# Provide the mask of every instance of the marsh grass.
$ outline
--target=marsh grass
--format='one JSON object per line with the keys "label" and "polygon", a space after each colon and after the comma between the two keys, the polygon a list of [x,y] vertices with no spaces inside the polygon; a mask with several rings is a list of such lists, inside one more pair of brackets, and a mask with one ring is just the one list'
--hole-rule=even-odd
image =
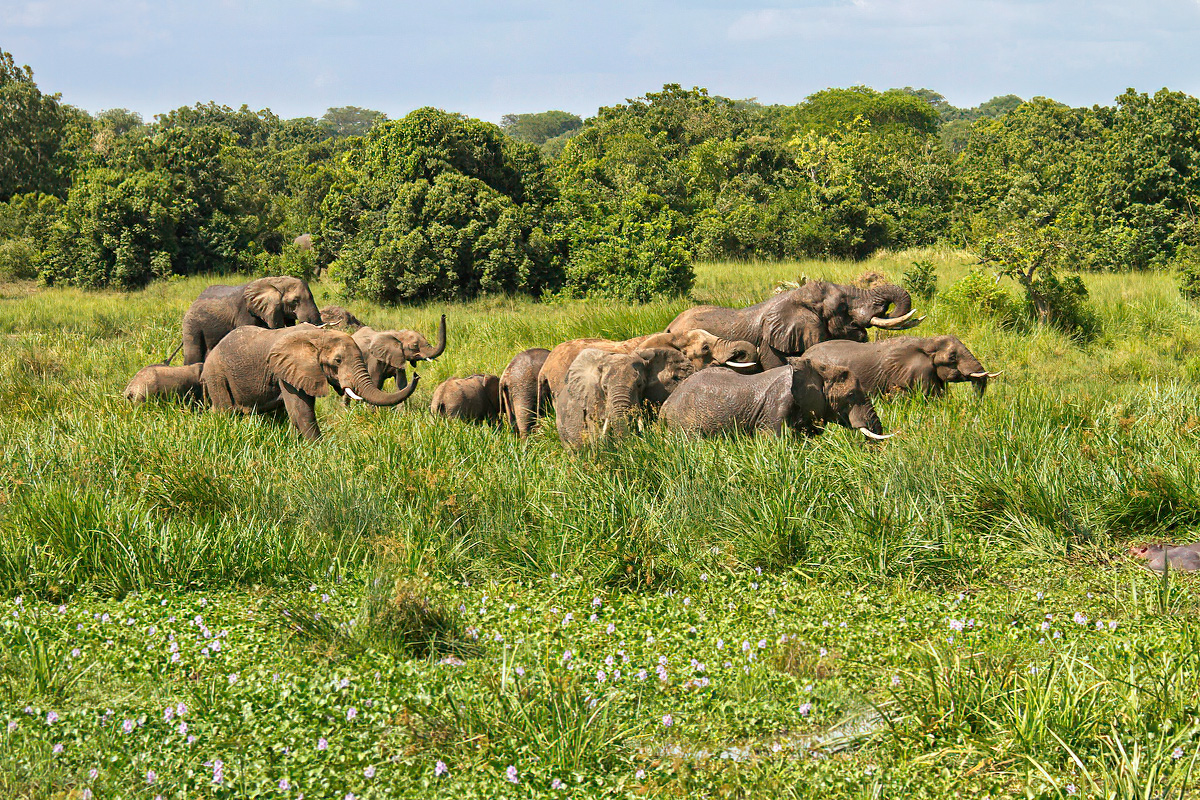
{"label": "marsh grass", "polygon": [[[1062,794],[1067,780],[1104,796],[1179,796],[1191,770],[1166,742],[1195,753],[1196,577],[1140,575],[1122,557],[1130,540],[1195,540],[1200,518],[1200,311],[1180,298],[1170,275],[1086,275],[1101,330],[1085,344],[1051,329],[993,319],[943,301],[944,290],[973,268],[967,253],[925,250],[880,254],[865,263],[701,264],[693,297],[634,306],[597,300],[539,304],[508,296],[395,309],[350,302],[355,314],[378,327],[412,327],[430,335],[447,312],[449,346],[407,404],[391,411],[319,402],[323,441],[307,444],[274,419],[225,416],[163,402],[132,407],[120,394],[130,375],[175,348],[179,319],[206,279],[169,282],[129,295],[8,286],[0,294],[0,583],[5,596],[92,606],[158,596],[175,605],[222,591],[244,612],[240,622],[267,637],[261,669],[306,673],[311,662],[370,671],[451,654],[470,656],[460,678],[429,677],[430,666],[403,666],[405,724],[380,723],[379,739],[355,739],[338,772],[312,767],[314,786],[363,769],[379,742],[396,736],[405,758],[454,757],[505,788],[504,764],[538,755],[538,775],[599,776],[586,792],[804,795],[798,785],[830,797],[909,790],[932,797],[958,790]],[[915,260],[932,263],[941,287],[919,332],[957,334],[992,370],[1005,370],[981,399],[964,386],[937,400],[903,397],[879,401],[880,419],[900,437],[872,445],[837,427],[817,439],[724,437],[702,440],[657,430],[572,455],[560,445],[551,420],[524,442],[500,427],[459,425],[428,414],[429,397],[440,379],[477,371],[499,372],[519,350],[587,334],[623,338],[662,328],[692,301],[738,305],[760,301],[776,284],[804,276],[849,281],[868,269],[898,280]],[[596,597],[623,609],[612,616],[621,636],[656,659],[648,633],[687,651],[720,636],[757,639],[743,613],[791,633],[757,662],[722,666],[730,651],[694,651],[721,689],[647,689],[612,697],[553,666],[569,640],[562,614]],[[1053,586],[1103,605],[1131,633],[1109,644],[1035,645],[999,634],[975,646],[905,621],[951,615],[955,596],[990,608],[996,629],[1046,611],[1030,602],[1031,588]],[[10,699],[104,697],[130,663],[108,663],[77,683],[51,633],[3,628]],[[30,797],[78,786],[24,731],[12,741],[19,765],[0,763],[0,790]],[[874,703],[893,725],[820,760],[770,750],[782,741],[812,739],[843,716],[870,712]],[[507,592],[535,610],[498,640],[476,641],[460,604]],[[695,750],[746,742],[757,755],[743,763],[662,757],[664,707],[690,718],[668,740]],[[238,721],[245,697],[203,666],[180,686]],[[291,615],[293,649],[253,613],[261,593]],[[112,786],[142,792],[144,767],[132,753]],[[260,788],[278,781],[275,755],[246,758]],[[294,713],[269,687],[262,725]],[[849,643],[829,641],[825,622],[851,620]],[[328,607],[304,592],[317,583],[341,592]],[[510,673],[516,639],[524,639],[525,679]],[[597,651],[595,669],[619,647],[587,632]],[[820,722],[795,710],[811,700],[823,711]],[[158,682],[166,657],[154,656],[146,672]],[[339,301],[329,286],[316,286],[319,304]],[[641,765],[657,776],[641,783],[627,775]],[[180,749],[180,770],[202,768]],[[772,582],[771,600],[760,599],[758,582]],[[703,617],[681,599],[704,598]],[[123,739],[103,728],[116,753]]]}

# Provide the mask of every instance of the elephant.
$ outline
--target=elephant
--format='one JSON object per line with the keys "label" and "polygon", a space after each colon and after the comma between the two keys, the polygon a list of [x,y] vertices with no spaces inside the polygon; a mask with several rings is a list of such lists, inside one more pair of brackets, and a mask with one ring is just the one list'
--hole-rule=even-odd
{"label": "elephant", "polygon": [[1180,545],[1158,544],[1146,544],[1130,547],[1129,554],[1147,561],[1144,565],[1147,569],[1161,573],[1167,570],[1192,572],[1200,570],[1200,543]]}
{"label": "elephant", "polygon": [[800,355],[819,342],[835,338],[866,342],[868,326],[897,331],[917,325],[923,318],[914,319],[909,292],[898,286],[882,285],[868,289],[819,281],[809,281],[798,288],[783,292],[755,305],[739,309],[711,306],[697,306],[684,311],[669,324],[666,331],[674,333],[702,329],[727,339],[751,341],[756,345],[758,360],[765,371],[782,365],[787,357]]}
{"label": "elephant", "polygon": [[329,327],[345,331],[352,334],[366,325],[347,309],[341,306],[327,306],[321,308],[319,312],[322,324]]}
{"label": "elephant", "polygon": [[579,353],[586,348],[595,348],[617,353],[629,353],[639,349],[669,348],[681,353],[692,362],[695,369],[702,369],[711,364],[720,364],[741,369],[757,368],[757,347],[752,342],[721,339],[705,330],[696,329],[680,333],[657,333],[636,337],[618,342],[601,339],[575,339],[560,344],[551,351],[539,373],[539,396],[542,402],[553,402],[564,386],[569,368]]}
{"label": "elephant", "polygon": [[353,336],[364,356],[371,379],[376,388],[381,389],[387,377],[395,377],[398,388],[406,382],[406,366],[425,360],[431,361],[442,355],[446,346],[446,319],[443,313],[439,326],[436,346],[432,345],[420,333],[410,330],[394,330],[378,331],[366,325],[355,331]]}
{"label": "elephant", "polygon": [[171,366],[164,364],[156,364],[147,366],[138,371],[125,388],[123,395],[133,403],[145,402],[152,396],[179,398],[188,402],[200,402],[203,397],[202,375],[203,363],[181,366]]}
{"label": "elephant", "polygon": [[663,405],[659,419],[667,427],[705,435],[734,432],[781,434],[786,428],[809,435],[820,434],[827,423],[835,422],[858,431],[868,438],[876,440],[890,438],[882,433],[882,427],[871,400],[861,384],[846,367],[831,365],[796,356],[782,366],[747,376],[723,367],[703,370],[685,380]]}
{"label": "elephant", "polygon": [[590,438],[606,435],[610,428],[616,433],[627,431],[629,415],[640,406],[654,408],[663,404],[677,387],[695,372],[694,363],[677,350],[669,348],[638,349],[631,353],[616,353],[597,348],[586,348],[572,361],[559,402],[555,404],[558,433],[563,443],[576,449]]}
{"label": "elephant", "polygon": [[980,396],[984,393],[988,380],[1000,376],[1000,372],[990,373],[955,335],[942,335],[926,338],[903,336],[870,343],[847,341],[829,341],[818,344],[806,351],[805,356],[813,360],[848,367],[870,395],[878,395],[899,391],[918,391],[931,396],[943,396],[948,383],[971,381]]}
{"label": "elephant", "polygon": [[262,278],[240,286],[214,285],[204,290],[184,315],[182,324],[184,359],[185,365],[203,362],[208,354],[228,333],[241,326],[254,326],[278,330],[298,322],[321,324],[321,317],[310,290],[305,282],[295,277],[277,276]]}
{"label": "elephant", "polygon": [[462,378],[450,378],[443,382],[435,389],[431,404],[431,411],[436,415],[470,421],[485,422],[498,421],[500,417],[500,377],[492,374],[475,374]]}
{"label": "elephant", "polygon": [[539,404],[538,387],[539,373],[551,351],[545,348],[530,348],[516,355],[502,373],[499,383],[499,399],[501,416],[506,419],[519,436],[526,437],[531,433],[542,410]]}
{"label": "elephant", "polygon": [[402,390],[392,393],[382,392],[371,380],[362,354],[349,334],[308,325],[284,329],[268,329],[243,325],[221,340],[209,355],[204,365],[202,379],[206,396],[213,410],[247,413],[268,413],[284,409],[292,423],[304,438],[313,440],[321,438],[314,407],[315,398],[326,395],[331,387],[337,392],[380,406],[394,406],[405,401],[417,387],[418,375]]}

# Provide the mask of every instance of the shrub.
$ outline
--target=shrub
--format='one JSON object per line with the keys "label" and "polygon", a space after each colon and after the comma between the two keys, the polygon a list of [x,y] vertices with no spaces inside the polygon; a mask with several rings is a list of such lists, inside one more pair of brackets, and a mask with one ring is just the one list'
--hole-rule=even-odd
{"label": "shrub", "polygon": [[1017,301],[1007,289],[999,284],[998,277],[989,272],[979,269],[970,272],[964,277],[947,288],[942,294],[942,301],[965,317],[972,317],[981,315],[993,318],[1005,324],[1015,324],[1021,315]]}
{"label": "shrub", "polygon": [[567,233],[571,255],[566,265],[563,294],[570,297],[601,296],[644,302],[656,295],[682,295],[690,291],[694,278],[686,239],[677,232],[680,224],[676,214],[665,207],[654,213],[643,204],[633,200],[622,204],[619,213],[599,218],[577,218],[568,224]]}
{"label": "shrub", "polygon": [[561,285],[561,247],[544,223],[544,211],[551,194],[537,148],[505,137],[495,125],[425,107],[398,121],[374,127],[360,150],[351,153],[349,179],[325,196],[320,248],[333,259],[331,274],[344,283],[347,293],[382,302],[471,297],[481,292],[526,292],[537,295]]}
{"label": "shrub", "polygon": [[1178,281],[1180,295],[1189,300],[1200,300],[1200,246],[1183,246],[1178,249],[1174,258],[1171,263]]}
{"label": "shrub", "polygon": [[902,284],[913,296],[922,298],[928,301],[932,299],[937,292],[937,274],[932,261],[926,260],[914,261],[911,268],[904,273]]}
{"label": "shrub", "polygon": [[35,262],[37,251],[32,242],[27,238],[21,238],[4,240],[0,241],[0,280],[29,280],[37,277],[37,270]]}

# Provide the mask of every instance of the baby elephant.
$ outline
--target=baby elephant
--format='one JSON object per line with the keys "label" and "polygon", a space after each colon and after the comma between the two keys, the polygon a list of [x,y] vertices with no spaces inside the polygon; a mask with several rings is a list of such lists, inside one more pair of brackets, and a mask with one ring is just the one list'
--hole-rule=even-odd
{"label": "baby elephant", "polygon": [[451,378],[440,384],[434,392],[431,404],[431,411],[436,415],[468,421],[487,422],[498,421],[500,416],[499,376],[489,374],[476,374],[462,378]]}
{"label": "baby elephant", "polygon": [[528,436],[533,430],[542,411],[542,405],[538,393],[538,380],[540,371],[551,352],[545,348],[530,348],[519,353],[511,360],[500,377],[500,397],[501,413],[520,437]]}
{"label": "baby elephant", "polygon": [[1171,571],[1186,571],[1191,572],[1200,570],[1200,543],[1176,546],[1159,544],[1149,544],[1131,547],[1129,551],[1130,554],[1147,560],[1146,567],[1151,570],[1158,572],[1164,572],[1164,563]]}
{"label": "baby elephant", "polygon": [[886,439],[872,403],[862,386],[847,368],[809,361],[807,357],[792,357],[785,366],[746,376],[729,369],[716,367],[701,370],[683,382],[663,405],[660,418],[668,427],[709,435],[734,431],[779,434],[786,428],[812,435],[821,433],[826,423],[833,422],[857,430],[870,439]]}
{"label": "baby elephant", "polygon": [[151,396],[176,398],[191,402],[201,402],[203,395],[202,374],[203,362],[184,366],[170,366],[163,364],[158,364],[147,366],[138,371],[124,390],[124,396],[133,403],[146,402]]}

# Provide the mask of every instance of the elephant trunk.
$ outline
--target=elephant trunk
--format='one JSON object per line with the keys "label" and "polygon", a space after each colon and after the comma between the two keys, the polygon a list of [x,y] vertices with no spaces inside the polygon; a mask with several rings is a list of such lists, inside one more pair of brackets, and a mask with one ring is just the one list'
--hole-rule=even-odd
{"label": "elephant trunk", "polygon": [[416,388],[419,378],[415,373],[411,382],[404,388],[396,392],[385,392],[375,386],[369,375],[365,364],[360,360],[352,369],[350,385],[352,389],[347,387],[346,392],[354,399],[362,400],[376,406],[395,406],[405,401]]}
{"label": "elephant trunk", "polygon": [[[881,318],[886,319],[892,319],[905,316],[912,310],[911,296],[908,291],[899,286],[888,284],[871,288],[870,293],[872,299],[883,303]],[[890,305],[891,312],[887,313]]]}
{"label": "elephant trunk", "polygon": [[633,405],[630,393],[626,392],[615,392],[609,396],[606,412],[606,427],[611,425],[615,433],[620,434],[627,430],[631,410]]}
{"label": "elephant trunk", "polygon": [[848,427],[855,430],[868,431],[876,436],[881,436],[883,429],[872,403],[868,401],[854,404],[849,410],[848,419]]}
{"label": "elephant trunk", "polygon": [[302,323],[308,323],[319,326],[323,325],[323,321],[319,310],[313,301],[306,301],[301,304],[297,310],[297,322]]}
{"label": "elephant trunk", "polygon": [[758,365],[755,354],[742,354],[737,343],[729,339],[719,338],[713,348],[713,362],[737,369],[748,369]]}
{"label": "elephant trunk", "polygon": [[433,350],[421,353],[423,360],[434,360],[444,353],[446,345],[446,318],[443,313],[440,320],[437,337],[437,343]]}

